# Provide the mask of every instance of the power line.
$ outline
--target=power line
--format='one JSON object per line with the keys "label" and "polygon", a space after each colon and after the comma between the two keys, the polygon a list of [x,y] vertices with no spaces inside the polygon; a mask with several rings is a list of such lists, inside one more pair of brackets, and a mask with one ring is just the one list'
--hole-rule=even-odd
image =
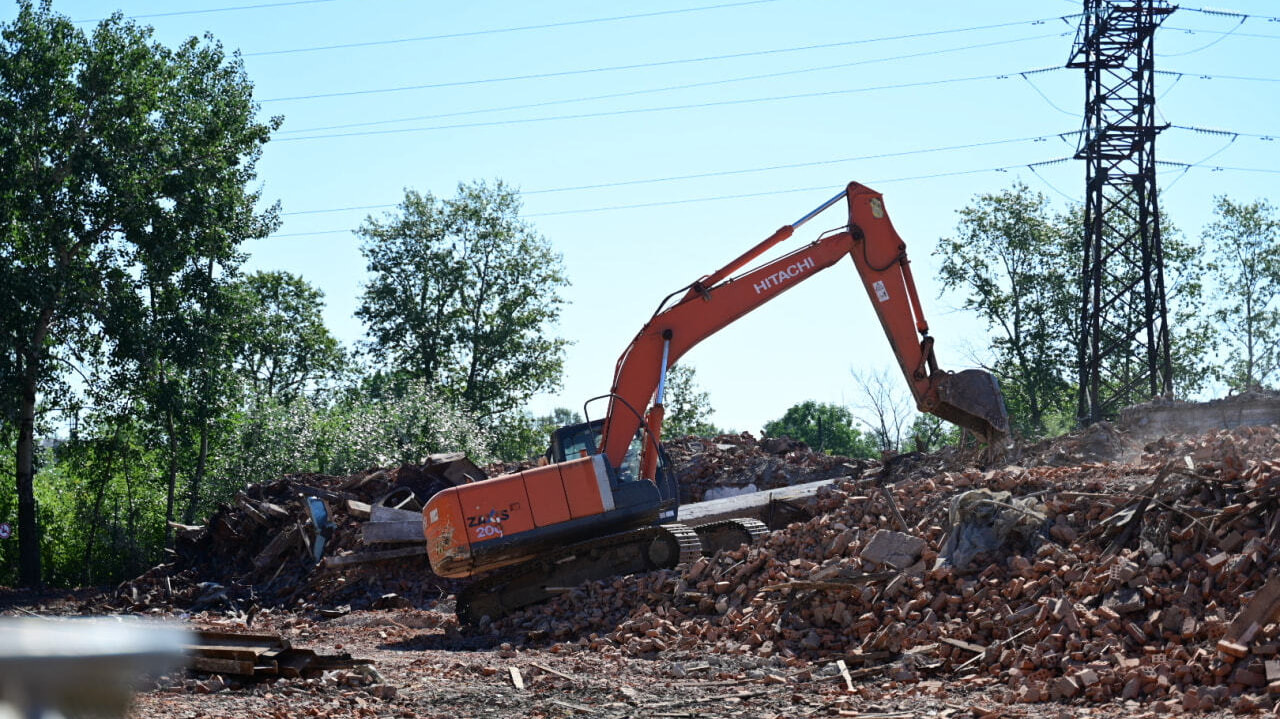
{"label": "power line", "polygon": [[[838,164],[857,161],[863,161],[987,147],[1028,142],[1037,142],[1079,134],[1079,130],[1062,133],[974,142],[949,146],[883,153],[833,159],[714,171],[663,177],[627,180],[583,185],[521,191],[522,196],[612,188],[746,174]],[[396,206],[395,204],[378,204],[324,209],[284,212],[282,216],[321,214],[362,210],[384,209]]]}
{"label": "power line", "polygon": [[1031,80],[1028,73],[1019,73],[1019,75],[1047,104],[1058,112],[1072,116],[1078,116],[1078,113],[1072,112],[1064,109],[1060,107],[1055,103]]}
{"label": "power line", "polygon": [[342,230],[334,230],[292,233],[273,234],[263,239],[289,238],[294,237],[313,236],[337,234],[352,233],[353,229],[344,229]]}
{"label": "power line", "polygon": [[1227,141],[1219,148],[1200,160],[1187,167],[1183,174],[1167,185],[1164,189],[1169,189],[1184,177],[1191,168],[1202,165],[1226,150],[1241,136],[1234,133],[1223,133],[1229,136]]}
{"label": "power line", "polygon": [[[400,134],[452,129],[463,129],[576,119],[587,119],[613,116],[749,104],[861,93],[882,90],[935,86],[955,83],[1008,78],[1009,74],[990,74],[985,75],[846,89],[763,97],[642,108],[561,115],[533,118],[522,118],[408,128],[325,134],[296,137],[277,138],[274,142],[288,142],[349,137]],[[1066,69],[1056,67],[1043,69],[1044,71]]]}
{"label": "power line", "polygon": [[[166,12],[135,15],[127,15],[131,19],[141,19],[204,14],[235,11],[262,9],[333,2],[336,0],[292,0],[287,2],[278,2],[204,9]],[[78,24],[100,22],[108,18],[97,18],[93,19],[79,20],[73,21]]]}
{"label": "power line", "polygon": [[[1220,171],[1232,171],[1269,174],[1280,174],[1280,169],[1276,168],[1250,168],[1246,167],[1214,165],[1205,168],[1215,172]],[[1173,161],[1166,161],[1160,160],[1156,164],[1191,169],[1193,169],[1199,166],[1204,167],[1198,163],[1204,160],[1195,163],[1189,163]]]}
{"label": "power line", "polygon": [[1190,50],[1177,53],[1157,53],[1161,57],[1179,57],[1194,54],[1210,48],[1231,36],[1235,31],[1244,26],[1248,18],[1247,16],[1242,16],[1237,24],[1229,31],[1224,33],[1219,37],[1199,47]]}
{"label": "power line", "polygon": [[526,195],[600,189],[694,179],[699,179],[789,169],[794,169],[871,160],[968,149],[1026,142],[1039,142],[1055,137],[1078,134],[1082,131],[1077,130],[1064,133],[976,142],[949,146],[859,156],[817,161],[766,166],[742,169],[717,171],[667,177],[632,180],[568,187],[529,191],[521,193]]}
{"label": "power line", "polygon": [[288,131],[294,133],[317,132],[325,130],[375,126],[403,122],[438,119],[496,112],[529,109],[610,99],[614,99],[666,92],[716,86],[734,83],[790,76],[877,63],[916,58],[961,51],[1060,36],[1060,34],[1053,34],[1007,40],[879,58],[792,70],[738,77],[590,96],[434,114],[387,120],[371,121]]}
{"label": "power line", "polygon": [[614,16],[529,25],[404,38],[267,51],[245,53],[245,57],[279,55],[410,43],[470,37],[572,26],[612,22],[748,6],[776,2],[780,0],[746,0],[738,2]]}
{"label": "power line", "polygon": [[1194,73],[1185,73],[1177,71],[1165,70],[1152,70],[1156,74],[1162,75],[1183,76],[1196,79],[1212,80],[1218,79],[1244,81],[1267,82],[1280,82],[1280,78],[1269,78],[1263,77]]}
{"label": "power line", "polygon": [[1270,16],[1255,15],[1229,10],[1206,8],[1197,8],[1182,6],[1177,9],[1185,11],[1225,17],[1240,17],[1264,20],[1271,22],[1280,22],[1280,17]]}
{"label": "power line", "polygon": [[1209,128],[1194,126],[1171,124],[1171,128],[1189,131],[1202,134],[1251,138],[1269,141],[1276,139],[1277,134],[1261,134],[1241,132],[1216,128]]}
{"label": "power line", "polygon": [[[529,214],[523,216],[528,218],[584,214],[631,209],[637,209],[738,199],[747,199],[803,192],[812,192],[831,189],[828,185],[751,193],[711,196],[625,205],[617,205]],[[915,181],[993,172],[1005,172],[1026,168],[1043,179],[1036,168],[1068,162],[1074,158],[1064,157],[1046,161],[964,170],[892,178],[868,179],[867,184],[885,184],[909,181]],[[349,229],[275,234],[263,239],[287,238],[351,233]],[[1232,171],[1271,174],[1280,174],[1280,168],[1254,168],[1230,166],[1212,166],[1207,168],[1211,171]],[[1197,164],[1169,161],[1156,161],[1157,165],[1191,169]],[[1079,200],[1054,188],[1052,188],[1074,202]]]}
{"label": "power line", "polygon": [[1166,31],[1179,32],[1190,34],[1208,34],[1231,35],[1235,37],[1253,38],[1260,39],[1280,39],[1280,36],[1276,35],[1252,33],[1241,33],[1236,31],[1239,26],[1234,27],[1230,30],[1224,31],[1199,28],[1190,28],[1162,25],[1162,29]]}
{"label": "power line", "polygon": [[1038,25],[1056,19],[1065,20],[1073,16],[1057,17],[944,30],[802,46],[642,63],[490,78],[391,87],[387,88],[320,93],[264,99],[258,102],[265,103],[292,101],[442,88],[559,77],[606,72],[619,71],[763,56],[902,40],[1010,27],[1029,24]]}
{"label": "power line", "polygon": [[[637,209],[737,199],[755,198],[829,189],[830,185],[824,185],[749,193],[709,196],[643,203],[597,207],[529,214],[523,216],[529,218],[592,213],[628,209]],[[977,174],[989,172],[1003,172],[1030,166],[1025,164],[1013,164],[1004,166],[926,174],[893,178],[884,178],[868,180],[868,184],[881,184]],[[270,237],[286,237],[316,234],[336,234],[350,230],[333,230],[311,233],[298,233],[282,235],[273,235]],[[1035,165],[1054,164],[1063,160],[1052,160]]]}

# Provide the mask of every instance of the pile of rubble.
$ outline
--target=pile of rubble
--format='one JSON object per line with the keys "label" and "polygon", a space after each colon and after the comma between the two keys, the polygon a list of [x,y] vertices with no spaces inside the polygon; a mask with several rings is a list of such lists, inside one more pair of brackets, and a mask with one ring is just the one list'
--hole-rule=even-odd
{"label": "pile of rubble", "polygon": [[[973,687],[998,688],[1009,702],[1143,700],[1158,709],[1270,708],[1280,690],[1280,535],[1280,434],[1275,427],[1253,427],[1153,442],[1133,462],[915,472],[885,489],[874,470],[819,494],[814,519],[777,531],[760,546],[722,553],[684,568],[587,584],[497,623],[488,631],[553,641],[561,651],[587,650],[638,655],[675,650],[751,655],[798,664],[837,656],[862,676],[882,676],[886,686],[907,686],[937,675]],[[1089,436],[1063,440],[1088,445]]]}
{"label": "pile of rubble", "polygon": [[711,439],[694,436],[666,439],[665,445],[681,489],[681,503],[689,503],[738,494],[785,487],[803,483],[846,476],[852,471],[859,472],[874,464],[868,460],[855,460],[814,451],[804,443],[784,438],[755,439],[749,432],[722,436]]}
{"label": "pile of rubble", "polygon": [[[455,591],[455,583],[432,575],[421,536],[420,499],[466,477],[483,478],[483,473],[460,454],[436,455],[421,464],[363,472],[341,477],[307,474],[286,476],[267,483],[250,486],[219,507],[203,526],[175,525],[175,557],[117,588],[115,608],[138,612],[178,607],[192,611],[229,608],[249,614],[255,606],[299,607],[335,611],[384,606],[424,606]],[[414,531],[386,538],[393,544],[371,547],[371,530],[405,522],[371,522],[380,511],[400,520],[411,517]]]}

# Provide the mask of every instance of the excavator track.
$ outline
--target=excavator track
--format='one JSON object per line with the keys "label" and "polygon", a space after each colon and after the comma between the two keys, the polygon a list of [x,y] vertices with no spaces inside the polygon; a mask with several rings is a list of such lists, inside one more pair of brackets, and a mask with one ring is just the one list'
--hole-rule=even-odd
{"label": "excavator track", "polygon": [[699,534],[683,524],[664,524],[630,531],[578,543],[553,554],[512,567],[498,570],[476,581],[457,594],[455,611],[461,624],[476,625],[485,617],[496,620],[522,607],[548,600],[561,592],[584,582],[613,576],[673,567],[695,561],[703,554]]}
{"label": "excavator track", "polygon": [[703,553],[710,557],[719,551],[729,551],[738,549],[742,544],[753,545],[769,533],[768,527],[758,519],[741,518],[720,521],[698,526],[693,529],[702,544]]}

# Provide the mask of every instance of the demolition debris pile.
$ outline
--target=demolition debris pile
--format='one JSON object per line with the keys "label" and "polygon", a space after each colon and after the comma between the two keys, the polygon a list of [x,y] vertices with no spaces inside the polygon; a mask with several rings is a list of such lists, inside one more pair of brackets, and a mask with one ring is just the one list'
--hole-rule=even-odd
{"label": "demolition debris pile", "polygon": [[[815,451],[803,443],[785,438],[765,438],[757,441],[749,432],[721,436],[712,439],[690,436],[665,440],[665,446],[675,468],[675,473],[681,488],[681,503],[690,503],[732,494],[773,489],[809,482],[846,476],[852,471],[858,471],[872,465],[869,460],[852,460]],[[848,465],[854,462],[856,469],[851,470]]]}
{"label": "demolition debris pile", "polygon": [[[416,517],[420,496],[428,496],[463,472],[484,476],[460,454],[434,456],[425,463],[337,477],[310,474],[292,475],[246,488],[232,502],[221,505],[203,526],[175,525],[175,558],[118,587],[117,606],[132,612],[173,606],[196,611],[231,607],[244,611],[254,605],[310,608],[402,606],[425,606],[455,590],[455,583],[431,575],[419,529],[417,545],[376,551],[365,545],[367,521],[380,510]],[[323,502],[323,515],[315,516],[316,499]]]}
{"label": "demolition debris pile", "polygon": [[[639,655],[676,649],[774,658],[796,664],[839,656],[861,676],[881,676],[891,687],[918,682],[931,675],[1003,692],[1008,702],[1137,699],[1190,709],[1230,706],[1249,711],[1280,691],[1280,536],[1280,434],[1275,427],[1242,427],[1185,439],[1160,439],[1129,463],[1092,462],[1073,466],[1007,466],[998,470],[918,471],[884,490],[871,472],[818,495],[815,518],[774,533],[762,546],[721,553],[685,568],[587,584],[498,622],[489,630],[560,642],[558,648]],[[1093,439],[1087,434],[1061,440],[1052,454],[1085,453]]]}

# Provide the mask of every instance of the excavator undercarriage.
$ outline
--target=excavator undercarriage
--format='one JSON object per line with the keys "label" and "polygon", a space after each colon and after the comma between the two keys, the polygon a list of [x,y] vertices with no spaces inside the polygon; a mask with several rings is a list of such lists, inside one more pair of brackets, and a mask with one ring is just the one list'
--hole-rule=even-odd
{"label": "excavator undercarriage", "polygon": [[700,556],[753,544],[769,532],[762,522],[752,519],[731,519],[691,528],[677,522],[648,527],[581,542],[515,567],[498,570],[476,580],[457,595],[456,611],[460,624],[479,625],[485,617],[496,620],[525,606],[545,601],[584,582],[621,575],[675,567],[690,563]]}

